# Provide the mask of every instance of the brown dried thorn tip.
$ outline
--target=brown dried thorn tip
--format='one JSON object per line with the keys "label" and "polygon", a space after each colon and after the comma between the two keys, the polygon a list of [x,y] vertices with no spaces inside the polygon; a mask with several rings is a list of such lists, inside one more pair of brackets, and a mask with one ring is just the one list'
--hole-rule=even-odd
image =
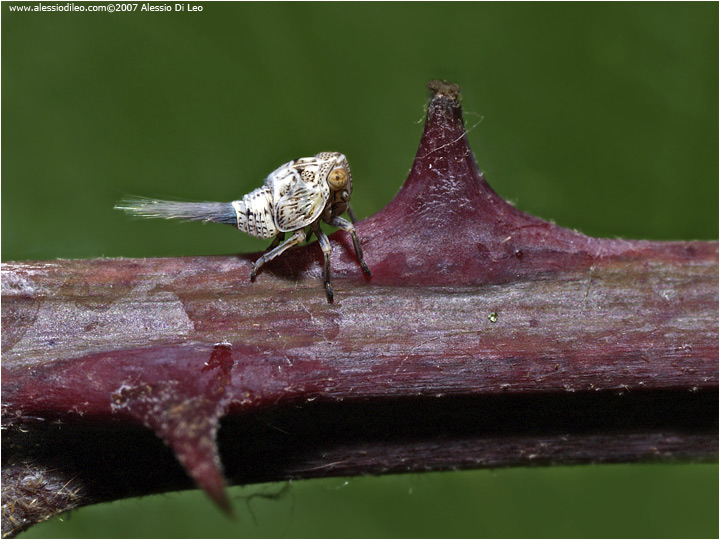
{"label": "brown dried thorn tip", "polygon": [[461,100],[460,86],[454,83],[442,80],[432,80],[427,84],[427,88],[436,96],[445,96],[453,100]]}

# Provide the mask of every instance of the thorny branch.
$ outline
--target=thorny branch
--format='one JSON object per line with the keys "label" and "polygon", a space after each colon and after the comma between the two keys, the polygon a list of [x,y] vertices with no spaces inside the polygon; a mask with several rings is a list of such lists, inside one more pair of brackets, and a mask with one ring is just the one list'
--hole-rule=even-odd
{"label": "thorny branch", "polygon": [[420,147],[408,180],[389,206],[356,226],[374,277],[363,277],[346,232],[332,235],[336,304],[328,304],[318,287],[323,259],[317,244],[296,248],[269,264],[254,284],[248,280],[255,255],[153,259],[110,259],[9,263],[2,265],[3,534],[10,536],[59,512],[100,501],[198,486],[227,509],[224,485],[293,478],[514,465],[716,458],[717,450],[718,364],[718,244],[714,242],[653,242],[590,238],[518,211],[495,194],[479,172],[465,135],[457,86],[435,81]]}

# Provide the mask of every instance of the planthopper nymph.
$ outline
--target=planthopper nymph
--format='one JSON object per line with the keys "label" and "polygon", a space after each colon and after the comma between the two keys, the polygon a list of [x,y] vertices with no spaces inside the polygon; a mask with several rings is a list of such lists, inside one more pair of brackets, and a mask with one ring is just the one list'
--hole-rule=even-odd
{"label": "planthopper nymph", "polygon": [[[317,237],[324,256],[324,279],[328,302],[333,300],[333,292],[330,283],[330,241],[318,224],[322,221],[346,231],[351,235],[358,260],[363,270],[368,275],[372,274],[364,260],[360,243],[352,222],[340,217],[346,210],[354,223],[355,219],[349,203],[352,190],[352,179],[348,162],[343,154],[335,152],[321,152],[312,157],[299,158],[282,165],[267,177],[263,186],[245,195],[242,199],[226,203],[218,202],[185,202],[158,200],[139,197],[123,199],[115,208],[139,217],[174,219],[189,221],[208,221],[229,224],[250,235],[259,238],[274,238],[268,249],[254,264],[251,274],[252,281],[261,267],[293,246],[299,244],[314,233]],[[291,233],[290,239],[285,240],[285,233]]]}

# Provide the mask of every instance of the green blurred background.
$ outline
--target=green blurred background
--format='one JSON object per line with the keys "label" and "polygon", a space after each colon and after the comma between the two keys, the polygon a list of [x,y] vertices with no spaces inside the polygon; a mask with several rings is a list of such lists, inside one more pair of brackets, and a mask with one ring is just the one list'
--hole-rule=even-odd
{"label": "green blurred background", "polygon": [[[86,13],[15,13],[5,1],[2,9],[2,260],[215,254],[264,249],[265,243],[223,226],[131,220],[111,209],[126,194],[202,200],[233,200],[258,186],[267,174],[287,159],[337,149],[349,156],[355,181],[354,207],[361,218],[377,212],[394,196],[409,170],[420,137],[428,80],[441,77],[461,84],[470,142],[491,186],[521,209],[595,236],[658,239],[718,239],[718,5],[714,3],[611,4],[359,3],[203,3],[203,12],[146,13]],[[282,492],[283,485],[233,488],[238,519],[228,521],[196,491],[89,507],[31,529],[24,537],[123,536],[361,536],[622,536],[665,537],[718,535],[718,464],[667,464],[570,467],[484,471],[296,482]]]}

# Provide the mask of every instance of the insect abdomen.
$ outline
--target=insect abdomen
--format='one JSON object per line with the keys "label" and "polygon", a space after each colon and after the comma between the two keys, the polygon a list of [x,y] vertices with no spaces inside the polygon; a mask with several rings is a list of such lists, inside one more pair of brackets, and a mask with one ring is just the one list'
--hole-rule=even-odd
{"label": "insect abdomen", "polygon": [[276,236],[280,232],[275,224],[274,217],[272,189],[267,186],[263,186],[244,196],[241,200],[233,201],[231,204],[235,211],[236,225],[239,230],[255,237],[262,238],[270,238]]}

